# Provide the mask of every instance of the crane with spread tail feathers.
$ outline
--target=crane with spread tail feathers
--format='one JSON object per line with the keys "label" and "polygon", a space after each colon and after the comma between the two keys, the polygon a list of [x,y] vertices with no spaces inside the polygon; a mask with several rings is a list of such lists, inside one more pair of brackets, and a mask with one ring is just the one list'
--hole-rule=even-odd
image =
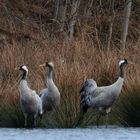
{"label": "crane with spread tail feathers", "polygon": [[[99,125],[99,121],[101,116],[104,115],[106,116],[106,128],[107,126],[108,117],[108,113],[112,112],[111,111],[111,108],[114,103],[119,95],[121,91],[123,85],[124,79],[124,66],[129,63],[128,62],[126,59],[119,61],[119,66],[120,72],[119,77],[116,82],[108,86],[104,86],[98,87],[96,83],[93,79],[89,79],[85,81],[81,90],[80,89],[81,101],[81,106],[83,114],[85,114],[90,107],[91,107],[97,111],[97,128]],[[131,62],[130,64],[132,64]]]}

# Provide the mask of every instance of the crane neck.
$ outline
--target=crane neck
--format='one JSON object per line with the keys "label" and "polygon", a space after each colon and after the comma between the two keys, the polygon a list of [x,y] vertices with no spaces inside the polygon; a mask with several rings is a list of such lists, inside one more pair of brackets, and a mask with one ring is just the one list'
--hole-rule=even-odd
{"label": "crane neck", "polygon": [[52,75],[53,69],[52,67],[49,67],[48,72],[48,79],[52,79]]}
{"label": "crane neck", "polygon": [[27,71],[23,71],[23,72],[21,80],[27,80],[28,72]]}
{"label": "crane neck", "polygon": [[124,65],[122,65],[124,64],[120,65],[120,72],[119,76],[122,78],[124,78]]}

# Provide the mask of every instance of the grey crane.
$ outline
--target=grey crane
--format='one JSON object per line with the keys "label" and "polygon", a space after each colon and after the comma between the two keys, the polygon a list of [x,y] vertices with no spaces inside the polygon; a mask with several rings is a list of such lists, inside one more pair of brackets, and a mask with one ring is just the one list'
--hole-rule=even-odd
{"label": "grey crane", "polygon": [[53,108],[56,108],[60,103],[60,93],[58,89],[53,80],[52,75],[54,68],[54,66],[52,62],[47,63],[47,62],[39,66],[43,67],[46,66],[44,67],[48,67],[47,82],[47,88],[44,89],[40,91],[40,96],[42,101],[43,113],[45,113],[47,111],[51,111],[55,109]]}
{"label": "grey crane", "polygon": [[24,115],[25,120],[24,125],[26,128],[27,124],[27,119],[29,115],[32,115],[34,119],[34,124],[33,124],[35,128],[36,124],[36,121],[37,117],[41,117],[42,115],[42,103],[41,99],[38,94],[34,90],[30,89],[27,82],[28,70],[27,66],[25,65],[21,65],[23,66],[20,66],[19,70],[23,71],[22,72],[22,77],[20,81],[19,89],[20,93],[20,101],[21,109]]}
{"label": "grey crane", "polygon": [[83,112],[83,114],[87,112],[88,108],[91,107],[97,111],[97,127],[99,126],[99,122],[100,118],[102,115],[106,115],[106,126],[107,128],[108,113],[112,112],[111,111],[111,108],[113,104],[116,100],[121,91],[123,85],[124,79],[124,66],[129,63],[128,62],[126,59],[119,61],[119,66],[120,72],[119,77],[116,82],[111,85],[107,86],[104,86],[98,87],[95,81],[91,79],[89,79],[85,81],[83,86],[80,92],[81,98],[81,105]]}

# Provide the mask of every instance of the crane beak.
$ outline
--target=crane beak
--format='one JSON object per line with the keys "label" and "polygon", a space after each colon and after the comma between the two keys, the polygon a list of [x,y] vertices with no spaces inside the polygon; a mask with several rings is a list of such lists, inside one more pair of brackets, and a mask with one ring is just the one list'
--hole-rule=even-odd
{"label": "crane beak", "polygon": [[46,65],[46,63],[39,65],[39,67],[45,67]]}

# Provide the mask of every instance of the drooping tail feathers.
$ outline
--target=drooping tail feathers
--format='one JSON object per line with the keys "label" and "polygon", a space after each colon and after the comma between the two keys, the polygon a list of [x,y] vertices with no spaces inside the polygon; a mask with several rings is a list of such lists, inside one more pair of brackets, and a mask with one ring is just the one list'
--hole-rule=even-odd
{"label": "drooping tail feathers", "polygon": [[83,92],[80,92],[81,96],[81,106],[82,112],[84,115],[87,111],[89,107],[87,103],[86,102],[86,96],[87,96],[85,91],[81,91]]}
{"label": "drooping tail feathers", "polygon": [[83,86],[80,91],[81,99],[81,107],[83,114],[85,114],[90,106],[90,94],[94,91],[97,86],[96,82],[92,79],[88,79],[84,82]]}

